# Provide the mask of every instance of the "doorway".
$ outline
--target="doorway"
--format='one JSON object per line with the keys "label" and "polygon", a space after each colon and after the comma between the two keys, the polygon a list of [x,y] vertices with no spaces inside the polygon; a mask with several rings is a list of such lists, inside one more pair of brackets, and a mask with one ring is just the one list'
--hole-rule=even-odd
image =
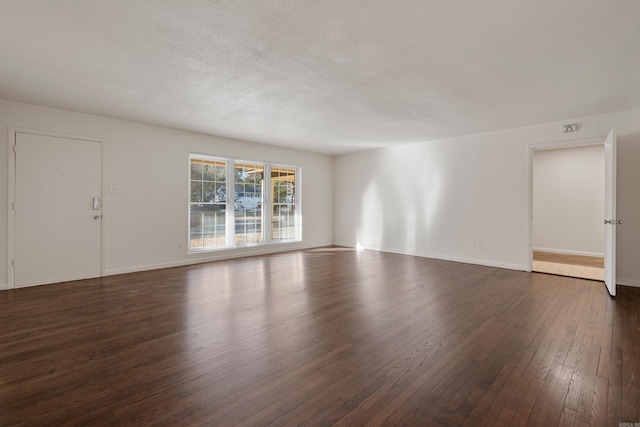
{"label": "doorway", "polygon": [[9,287],[22,287],[96,277],[101,276],[102,260],[102,220],[101,177],[102,147],[99,141],[89,140],[24,131],[15,131],[10,164],[10,182],[9,255],[10,259]]}
{"label": "doorway", "polygon": [[[544,262],[559,264],[544,272],[575,277],[583,277],[595,280],[602,280],[602,258],[612,260],[616,253],[611,253],[606,243],[610,239],[606,229],[603,225],[603,214],[608,206],[607,197],[612,195],[608,177],[611,173],[610,162],[606,154],[607,143],[612,137],[615,144],[615,132],[611,131],[608,137],[598,137],[529,145],[529,191],[528,254],[527,265],[529,271],[542,271],[539,264]],[[546,212],[541,212],[539,202],[540,190],[555,194],[546,194]],[[551,162],[541,169],[551,168],[549,173],[542,173],[537,161],[542,158]],[[541,222],[550,226],[545,235],[540,238]],[[588,270],[597,267],[597,272]],[[585,268],[588,274],[583,275]]]}
{"label": "doorway", "polygon": [[604,145],[599,138],[597,142],[587,141],[567,146],[546,146],[533,149],[531,155],[531,175],[532,179],[531,200],[532,229],[531,242],[531,271],[602,281],[604,280],[604,228],[602,224],[605,194]]}

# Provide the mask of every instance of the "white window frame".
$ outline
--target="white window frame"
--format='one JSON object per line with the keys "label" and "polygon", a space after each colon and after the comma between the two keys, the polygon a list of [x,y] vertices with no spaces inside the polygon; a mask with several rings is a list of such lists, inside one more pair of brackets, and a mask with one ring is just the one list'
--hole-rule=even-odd
{"label": "white window frame", "polygon": [[[191,152],[188,157],[188,210],[187,231],[188,253],[192,254],[257,246],[285,244],[298,242],[302,240],[301,166],[288,164],[218,156]],[[193,159],[206,160],[225,162],[226,166],[226,194],[225,227],[226,238],[225,245],[191,248],[191,163]],[[263,166],[262,213],[261,223],[262,241],[238,244],[235,243],[235,167],[236,163],[258,164]],[[272,240],[272,209],[273,203],[271,195],[271,167],[294,169],[295,173],[295,186],[293,203],[295,212],[294,217],[295,225],[294,238]]]}

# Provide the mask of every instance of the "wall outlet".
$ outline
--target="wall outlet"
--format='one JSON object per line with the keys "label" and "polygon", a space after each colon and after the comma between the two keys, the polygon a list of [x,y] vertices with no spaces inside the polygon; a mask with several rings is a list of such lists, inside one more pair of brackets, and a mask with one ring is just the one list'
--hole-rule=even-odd
{"label": "wall outlet", "polygon": [[483,243],[481,240],[479,243],[478,241],[476,245],[477,249],[482,250],[483,248]]}
{"label": "wall outlet", "polygon": [[178,245],[179,250],[180,249],[184,249],[185,247],[184,243],[180,242]]}

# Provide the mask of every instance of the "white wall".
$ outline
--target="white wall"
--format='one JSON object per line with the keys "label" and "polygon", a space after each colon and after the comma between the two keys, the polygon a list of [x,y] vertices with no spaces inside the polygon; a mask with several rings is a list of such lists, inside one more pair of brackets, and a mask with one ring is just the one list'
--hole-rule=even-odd
{"label": "white wall", "polygon": [[[0,289],[7,287],[7,173],[8,127],[14,127],[103,138],[103,196],[105,248],[105,270],[107,275],[245,255],[328,245],[332,243],[332,176],[333,160],[330,156],[251,143],[114,119],[4,100],[0,100],[0,164],[4,165],[0,180]],[[188,156],[189,151],[209,154],[259,160],[274,161],[302,166],[302,194],[303,226],[302,243],[263,246],[231,251],[221,251],[189,255],[178,244],[187,244]],[[109,193],[110,186],[118,186],[121,194],[115,195]]]}
{"label": "white wall", "polygon": [[[618,283],[640,286],[640,198],[637,194],[637,184],[640,180],[640,110],[566,120],[451,139],[434,141],[350,154],[336,157],[279,148],[10,101],[0,100],[0,162],[6,172],[8,126],[102,138],[104,142],[104,212],[106,272],[111,274],[225,258],[263,251],[321,246],[333,243],[403,253],[526,270],[528,257],[527,240],[529,205],[528,184],[529,146],[576,138],[604,137],[612,127],[618,131],[618,218],[625,221],[618,229]],[[298,244],[191,255],[177,246],[187,240],[187,155],[189,151],[297,164],[303,167],[303,242]],[[0,289],[7,286],[7,172],[0,174]],[[561,134],[561,125],[576,122],[582,124],[578,134]],[[161,215],[149,216],[149,206],[160,203],[163,207]],[[107,192],[112,184],[122,191],[116,198]]]}
{"label": "white wall", "polygon": [[533,162],[533,244],[535,250],[590,256],[604,256],[604,145],[545,150],[535,150]]}
{"label": "white wall", "polygon": [[[640,262],[636,259],[640,249],[640,207],[636,184],[640,181],[640,109],[618,113],[579,118],[444,140],[440,140],[337,156],[334,167],[334,240],[336,244],[452,260],[526,270],[529,256],[529,154],[531,145],[597,137],[604,139],[610,129],[615,128],[619,134],[618,163],[618,218],[624,220],[624,225],[618,228],[618,283],[640,286]],[[580,123],[579,133],[563,134],[560,126],[568,123]]]}

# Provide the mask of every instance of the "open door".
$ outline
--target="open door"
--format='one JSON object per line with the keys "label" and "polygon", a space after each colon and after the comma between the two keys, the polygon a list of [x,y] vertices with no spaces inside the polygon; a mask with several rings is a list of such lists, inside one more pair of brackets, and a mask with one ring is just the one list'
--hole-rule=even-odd
{"label": "open door", "polygon": [[604,266],[604,281],[611,296],[616,296],[616,226],[618,222],[616,218],[616,154],[617,138],[614,130],[611,130],[606,139],[604,144],[605,152],[605,239]]}

